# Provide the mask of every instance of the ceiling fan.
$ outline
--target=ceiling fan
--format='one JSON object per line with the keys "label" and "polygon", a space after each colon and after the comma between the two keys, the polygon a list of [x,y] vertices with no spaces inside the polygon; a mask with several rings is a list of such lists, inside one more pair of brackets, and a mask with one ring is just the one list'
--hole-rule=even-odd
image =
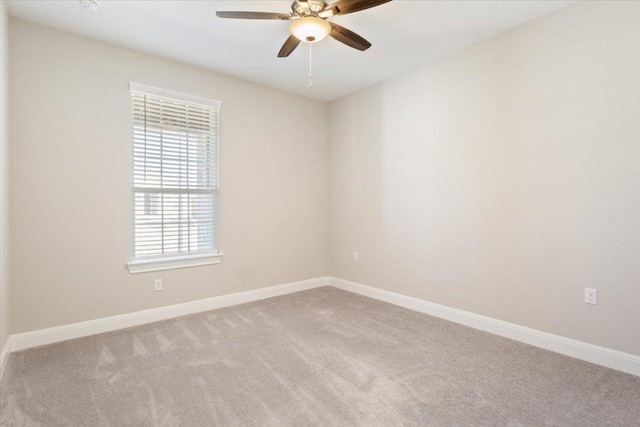
{"label": "ceiling fan", "polygon": [[290,13],[251,12],[239,11],[220,11],[215,13],[220,18],[243,19],[276,20],[286,20],[293,21],[290,25],[290,35],[278,53],[278,57],[288,57],[302,41],[312,43],[322,40],[328,35],[350,47],[363,51],[371,47],[371,43],[362,37],[350,30],[337,24],[327,21],[332,16],[349,14],[384,4],[392,0],[339,0],[333,3],[327,3],[322,0],[293,0]]}

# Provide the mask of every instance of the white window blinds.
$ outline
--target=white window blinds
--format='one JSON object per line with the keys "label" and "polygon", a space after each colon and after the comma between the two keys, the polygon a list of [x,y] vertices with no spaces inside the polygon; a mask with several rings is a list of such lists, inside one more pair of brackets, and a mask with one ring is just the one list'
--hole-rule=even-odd
{"label": "white window blinds", "polygon": [[131,83],[131,91],[133,118],[133,241],[132,260],[172,258],[218,253],[218,121],[220,102],[204,99]]}

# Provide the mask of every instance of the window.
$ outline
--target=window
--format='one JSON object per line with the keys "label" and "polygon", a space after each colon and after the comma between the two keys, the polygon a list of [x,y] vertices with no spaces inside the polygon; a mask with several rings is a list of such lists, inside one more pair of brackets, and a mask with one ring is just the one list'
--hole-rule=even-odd
{"label": "window", "polygon": [[219,263],[222,255],[218,247],[218,130],[219,102],[142,85],[130,83],[133,118],[133,225],[132,256],[128,266],[132,273]]}

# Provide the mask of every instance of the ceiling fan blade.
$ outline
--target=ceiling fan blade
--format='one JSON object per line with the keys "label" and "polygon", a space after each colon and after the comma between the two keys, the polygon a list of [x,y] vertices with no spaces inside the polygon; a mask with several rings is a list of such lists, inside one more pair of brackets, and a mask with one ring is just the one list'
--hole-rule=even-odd
{"label": "ceiling fan blade", "polygon": [[299,45],[300,41],[299,39],[292,35],[285,41],[285,42],[282,47],[278,54],[278,57],[288,57],[296,48]]}
{"label": "ceiling fan blade", "polygon": [[367,50],[372,44],[362,37],[350,30],[335,23],[331,23],[332,30],[329,35],[335,39],[351,47],[362,51]]}
{"label": "ceiling fan blade", "polygon": [[266,12],[257,12],[235,11],[216,11],[216,16],[220,18],[241,19],[247,19],[270,20],[289,20],[292,16],[289,14],[274,13]]}
{"label": "ceiling fan blade", "polygon": [[325,10],[319,13],[319,16],[324,17],[347,14],[356,12],[381,5],[393,0],[340,0],[327,6]]}

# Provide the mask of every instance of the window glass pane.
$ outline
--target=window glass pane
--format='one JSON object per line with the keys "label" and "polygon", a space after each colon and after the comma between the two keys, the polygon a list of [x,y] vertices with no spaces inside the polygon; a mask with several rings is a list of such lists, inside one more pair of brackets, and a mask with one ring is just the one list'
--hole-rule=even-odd
{"label": "window glass pane", "polygon": [[133,195],[133,258],[157,257],[208,253],[217,252],[217,229],[218,173],[217,169],[218,119],[218,109],[208,106],[202,106],[137,92],[132,92],[133,112],[133,180],[134,184]]}

